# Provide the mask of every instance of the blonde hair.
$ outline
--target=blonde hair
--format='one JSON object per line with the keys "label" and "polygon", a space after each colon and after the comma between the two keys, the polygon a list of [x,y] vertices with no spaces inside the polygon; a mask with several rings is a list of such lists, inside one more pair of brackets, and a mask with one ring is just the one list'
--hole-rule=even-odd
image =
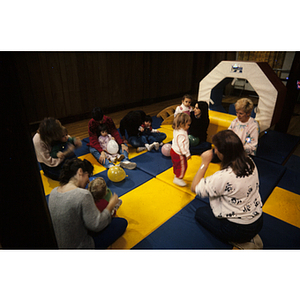
{"label": "blonde hair", "polygon": [[88,188],[88,189],[91,193],[94,199],[94,200],[98,200],[103,199],[107,192],[107,188],[105,180],[101,177],[97,177],[89,183]]}
{"label": "blonde hair", "polygon": [[238,100],[235,104],[235,109],[237,110],[241,110],[245,112],[247,114],[251,114],[252,111],[254,106],[252,101],[250,99],[246,98],[242,98]]}
{"label": "blonde hair", "polygon": [[172,128],[177,130],[178,129],[182,128],[185,124],[191,121],[191,117],[186,113],[180,113],[177,115],[176,116],[173,121]]}

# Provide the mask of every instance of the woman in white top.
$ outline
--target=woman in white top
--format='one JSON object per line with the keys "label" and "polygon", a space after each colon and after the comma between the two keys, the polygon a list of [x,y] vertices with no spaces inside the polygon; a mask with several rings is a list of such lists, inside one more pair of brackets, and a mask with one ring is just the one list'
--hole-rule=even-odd
{"label": "woman in white top", "polygon": [[208,197],[210,206],[199,208],[196,212],[195,219],[220,239],[243,249],[248,248],[262,248],[262,243],[258,234],[262,227],[263,222],[262,211],[262,204],[259,192],[259,180],[257,168],[251,158],[247,155],[239,138],[232,130],[224,130],[216,134],[212,140],[215,147],[215,152],[221,161],[221,170],[208,177],[204,178],[205,173],[213,156],[213,150],[208,150],[201,155],[202,163],[192,182],[191,190],[197,194],[202,198]]}
{"label": "woman in white top", "polygon": [[235,104],[237,118],[233,120],[228,129],[232,130],[238,135],[241,140],[245,150],[249,155],[256,155],[256,152],[258,143],[259,131],[260,131],[258,122],[253,118],[251,117],[251,113],[253,109],[253,103],[250,99],[246,98],[240,98]]}

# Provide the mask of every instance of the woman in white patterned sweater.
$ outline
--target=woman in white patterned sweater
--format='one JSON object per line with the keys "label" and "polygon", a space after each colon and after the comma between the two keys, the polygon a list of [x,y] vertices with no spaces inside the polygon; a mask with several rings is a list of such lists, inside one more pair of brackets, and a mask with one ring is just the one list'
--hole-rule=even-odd
{"label": "woman in white patterned sweater", "polygon": [[215,146],[215,152],[221,161],[221,170],[208,177],[204,178],[205,173],[213,156],[213,150],[208,150],[201,155],[202,163],[192,183],[191,189],[202,198],[209,197],[210,207],[200,207],[196,212],[196,220],[220,239],[230,243],[242,249],[249,248],[262,248],[262,243],[258,234],[262,227],[263,222],[262,211],[262,204],[259,192],[259,181],[257,168],[251,158],[247,155],[239,138],[232,130],[225,130],[218,133],[214,136],[212,141]]}

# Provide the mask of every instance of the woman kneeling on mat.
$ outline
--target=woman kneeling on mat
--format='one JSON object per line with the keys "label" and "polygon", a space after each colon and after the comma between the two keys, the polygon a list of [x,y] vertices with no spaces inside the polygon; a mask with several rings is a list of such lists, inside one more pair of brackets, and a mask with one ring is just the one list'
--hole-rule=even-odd
{"label": "woman kneeling on mat", "polygon": [[[66,135],[64,127],[61,125],[60,121],[54,118],[49,117],[44,119],[40,124],[36,134],[35,134],[33,138],[33,142],[36,154],[37,159],[41,167],[44,172],[44,175],[54,180],[59,180],[59,175],[62,167],[64,163],[67,159],[75,157],[75,155],[71,150],[70,157],[51,157],[53,147],[58,143],[62,144],[61,143],[62,138]],[[76,138],[74,141],[74,147],[81,147],[82,143],[80,139]]]}
{"label": "woman kneeling on mat", "polygon": [[198,208],[195,217],[198,222],[220,239],[231,244],[240,249],[259,249],[263,247],[262,242],[258,234],[261,229],[263,224],[262,205],[261,198],[259,192],[259,181],[257,168],[252,159],[246,153],[239,137],[231,130],[223,130],[214,135],[212,141],[215,146],[215,152],[221,161],[221,170],[208,177],[204,178],[204,176],[213,156],[213,150],[206,151],[201,155],[202,163],[193,180],[191,190],[197,194],[202,198],[209,197],[210,206]]}
{"label": "woman kneeling on mat", "polygon": [[84,188],[89,182],[89,178],[92,174],[93,168],[92,164],[86,160],[83,161],[77,158],[74,158],[65,162],[60,175],[60,186],[52,190],[49,197],[49,208],[54,230],[59,248],[88,248],[105,249],[120,237],[126,230],[128,223],[126,219],[114,217],[111,216],[112,211],[119,201],[117,194],[112,195],[106,208],[101,213],[96,206],[92,194]]}

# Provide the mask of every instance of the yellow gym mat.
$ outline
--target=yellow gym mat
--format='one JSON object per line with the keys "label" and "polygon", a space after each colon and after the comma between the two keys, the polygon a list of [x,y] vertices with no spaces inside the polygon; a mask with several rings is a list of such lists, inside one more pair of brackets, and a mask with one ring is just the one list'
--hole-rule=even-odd
{"label": "yellow gym mat", "polygon": [[279,187],[275,187],[275,188],[265,203],[263,207],[263,212],[267,213],[279,219],[297,227],[300,228],[300,195],[291,192],[283,189]]}

